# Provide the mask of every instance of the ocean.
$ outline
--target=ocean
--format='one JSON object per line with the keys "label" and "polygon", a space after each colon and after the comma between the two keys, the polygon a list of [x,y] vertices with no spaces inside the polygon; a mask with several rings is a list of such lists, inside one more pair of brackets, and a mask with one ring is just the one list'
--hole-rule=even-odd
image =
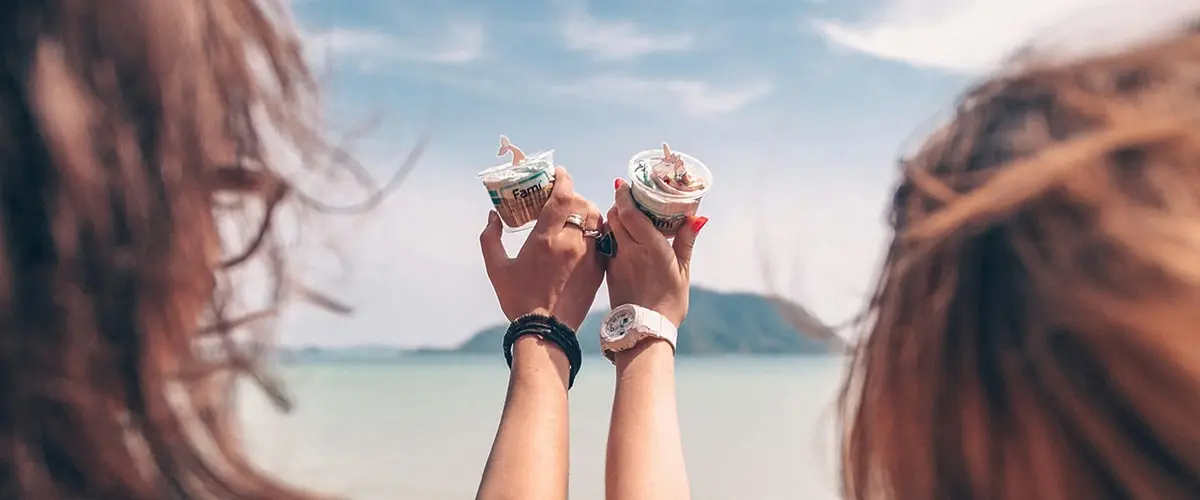
{"label": "ocean", "polygon": [[[456,500],[473,498],[496,430],[506,390],[507,370],[501,356],[488,356],[417,357],[388,362],[303,364],[285,367],[282,374],[298,404],[291,415],[277,414],[255,390],[243,391],[241,407],[247,446],[264,469],[315,491],[355,500]],[[677,361],[677,392],[688,469],[694,500],[836,500],[835,425],[834,401],[846,361],[831,357],[721,357],[717,358],[682,358]],[[571,392],[571,499],[603,500],[604,454],[614,381],[613,367],[601,358],[588,358]]]}

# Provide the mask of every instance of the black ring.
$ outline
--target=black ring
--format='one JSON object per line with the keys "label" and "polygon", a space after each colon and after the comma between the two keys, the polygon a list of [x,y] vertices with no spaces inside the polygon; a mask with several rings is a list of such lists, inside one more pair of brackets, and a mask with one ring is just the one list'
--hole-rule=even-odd
{"label": "black ring", "polygon": [[613,233],[610,231],[598,238],[596,243],[598,252],[607,257],[612,258],[616,256],[618,247],[617,245],[617,241]]}

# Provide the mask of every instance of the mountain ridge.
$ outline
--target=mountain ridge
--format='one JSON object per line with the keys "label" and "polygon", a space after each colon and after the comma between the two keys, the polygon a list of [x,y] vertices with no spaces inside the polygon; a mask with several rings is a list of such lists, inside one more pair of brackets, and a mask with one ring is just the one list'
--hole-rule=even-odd
{"label": "mountain ridge", "polygon": [[[680,327],[677,354],[682,355],[739,354],[834,354],[844,350],[844,345],[836,334],[802,306],[782,298],[750,293],[725,293],[692,286],[688,316]],[[449,349],[422,349],[421,353],[492,353],[499,349],[507,324],[498,324],[479,331],[457,346]],[[585,354],[600,354],[598,331],[607,311],[596,311],[588,315],[579,331],[581,348]]]}

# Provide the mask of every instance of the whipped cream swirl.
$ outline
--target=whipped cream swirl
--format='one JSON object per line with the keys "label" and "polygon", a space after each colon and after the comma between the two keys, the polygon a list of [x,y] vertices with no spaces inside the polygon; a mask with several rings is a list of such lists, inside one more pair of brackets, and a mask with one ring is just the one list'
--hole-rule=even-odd
{"label": "whipped cream swirl", "polygon": [[680,155],[672,152],[667,144],[663,142],[663,155],[643,159],[638,162],[633,173],[634,181],[663,194],[674,196],[685,196],[706,189],[707,185],[705,179],[696,173],[693,167],[686,164]]}

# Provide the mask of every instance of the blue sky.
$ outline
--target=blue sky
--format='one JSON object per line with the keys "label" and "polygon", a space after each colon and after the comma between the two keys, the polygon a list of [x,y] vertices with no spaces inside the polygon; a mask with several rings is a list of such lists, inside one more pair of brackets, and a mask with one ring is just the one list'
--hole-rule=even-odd
{"label": "blue sky", "polygon": [[[1184,0],[1153,0],[1162,8],[1146,8],[1145,0],[740,0],[512,0],[291,0],[311,58],[325,79],[325,102],[335,131],[380,118],[352,151],[382,179],[421,132],[432,126],[435,140],[412,177],[382,208],[335,234],[349,265],[338,279],[315,281],[357,307],[353,317],[333,317],[301,307],[286,316],[281,340],[287,344],[345,344],[450,345],[483,327],[503,320],[483,270],[476,239],[491,205],[473,173],[494,163],[500,133],[528,151],[556,149],[556,160],[571,170],[579,191],[606,209],[611,202],[611,186],[631,155],[664,142],[706,161],[715,173],[714,189],[700,211],[712,219],[699,240],[694,260],[694,284],[722,290],[776,290],[807,305],[828,322],[839,322],[857,312],[876,272],[884,239],[883,213],[888,192],[896,179],[895,158],[930,129],[965,85],[989,71],[1026,40],[1039,37],[1065,53],[1158,26],[1189,8]],[[1106,30],[1104,37],[1087,36],[1081,28]],[[764,279],[764,262],[770,262],[772,280]],[[521,244],[517,235],[508,242],[512,252]]]}

